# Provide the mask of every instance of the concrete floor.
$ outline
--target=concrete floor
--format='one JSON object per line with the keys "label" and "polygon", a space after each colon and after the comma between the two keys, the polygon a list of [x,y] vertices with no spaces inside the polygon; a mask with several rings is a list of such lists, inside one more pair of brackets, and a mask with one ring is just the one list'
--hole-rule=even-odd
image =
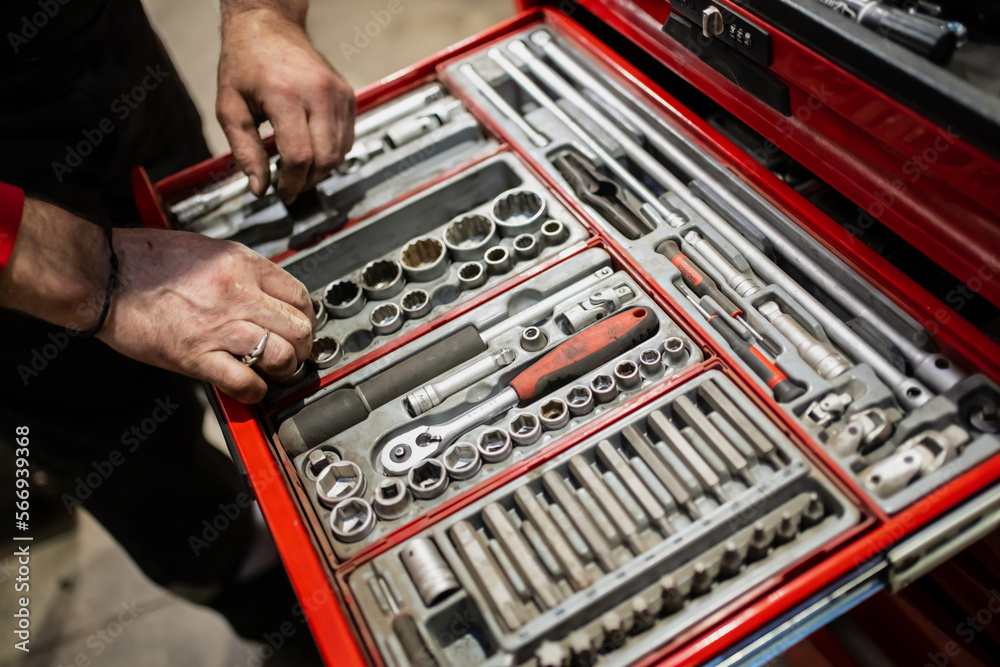
{"label": "concrete floor", "polygon": [[[71,665],[146,667],[226,667],[258,664],[259,646],[237,638],[221,616],[180,599],[150,582],[96,521],[85,512],[79,512],[76,528],[58,537],[32,546],[31,615],[33,633],[29,655],[15,649],[9,634],[0,644],[0,665],[11,667],[44,667]],[[314,42],[355,88],[373,82],[513,14],[512,4],[505,0],[462,2],[455,0],[403,0],[404,11],[396,15],[362,52],[345,61],[341,43],[352,43],[356,29],[372,19],[371,12],[385,7],[385,0],[351,2],[313,1],[307,26]],[[211,149],[218,154],[228,148],[214,115],[216,69],[219,47],[219,17],[217,0],[144,0],[145,6],[198,105]],[[12,580],[16,575],[16,561],[6,548],[0,556],[0,617],[11,619],[15,603]],[[224,448],[218,426],[207,416],[205,426],[211,440]]]}

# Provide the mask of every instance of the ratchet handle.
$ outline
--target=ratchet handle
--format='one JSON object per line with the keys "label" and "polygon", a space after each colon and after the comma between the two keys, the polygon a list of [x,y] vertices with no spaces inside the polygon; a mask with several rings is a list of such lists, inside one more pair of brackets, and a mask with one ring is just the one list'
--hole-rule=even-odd
{"label": "ratchet handle", "polygon": [[722,293],[713,279],[704,273],[685,255],[681,251],[677,244],[673,240],[668,240],[658,246],[656,251],[667,258],[680,272],[686,284],[699,296],[708,296],[723,308],[731,317],[738,317],[742,315],[742,310],[726,296]]}
{"label": "ratchet handle", "polygon": [[654,335],[658,329],[659,323],[656,314],[648,308],[636,307],[602,320],[566,340],[512,380],[510,384],[523,404],[540,397],[564,383],[580,377]]}

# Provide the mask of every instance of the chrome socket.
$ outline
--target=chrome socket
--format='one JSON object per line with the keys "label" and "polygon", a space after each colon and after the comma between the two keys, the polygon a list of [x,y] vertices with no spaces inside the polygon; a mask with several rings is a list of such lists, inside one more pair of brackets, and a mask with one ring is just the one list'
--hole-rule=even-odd
{"label": "chrome socket", "polygon": [[541,233],[542,240],[546,246],[551,247],[560,245],[569,237],[569,229],[559,220],[551,219],[542,224]]}
{"label": "chrome socket", "polygon": [[368,263],[361,271],[361,286],[368,298],[374,300],[383,300],[393,297],[403,290],[404,285],[403,272],[398,262],[386,259],[380,259]]}
{"label": "chrome socket", "polygon": [[666,360],[669,365],[673,366],[680,362],[685,357],[685,344],[682,338],[676,337],[669,337],[664,342],[663,346]]}
{"label": "chrome socket", "polygon": [[393,302],[389,302],[378,306],[370,313],[369,319],[374,335],[385,335],[393,333],[401,328],[403,323],[403,319],[401,310],[399,306]]}
{"label": "chrome socket", "polygon": [[342,542],[349,543],[361,540],[370,533],[375,523],[375,516],[372,506],[365,500],[355,497],[341,502],[331,511],[330,520],[330,527],[335,537]]}
{"label": "chrome socket", "polygon": [[400,301],[400,306],[403,316],[407,319],[419,319],[425,317],[434,308],[429,295],[424,289],[417,289],[412,289],[404,293]]}
{"label": "chrome socket", "polygon": [[450,222],[444,231],[443,238],[448,251],[455,261],[469,261],[481,259],[488,248],[496,244],[499,239],[496,225],[492,219],[483,215],[473,214],[456,217]]}
{"label": "chrome socket", "polygon": [[615,399],[618,394],[618,386],[613,378],[606,374],[601,374],[592,379],[590,384],[590,388],[597,403],[607,403]]}
{"label": "chrome socket", "polygon": [[534,414],[528,413],[520,413],[512,420],[508,426],[508,431],[511,439],[516,446],[528,446],[537,442],[541,435],[541,425],[539,419]]}
{"label": "chrome socket", "polygon": [[373,508],[378,517],[385,520],[391,520],[401,517],[409,505],[410,499],[406,484],[400,478],[390,478],[384,480],[375,488],[372,503]]}
{"label": "chrome socket", "polygon": [[537,241],[534,235],[529,233],[517,235],[513,241],[513,245],[516,258],[520,261],[532,259],[538,256],[540,249]]}
{"label": "chrome socket", "polygon": [[654,348],[649,348],[640,352],[639,358],[639,362],[642,372],[649,376],[657,375],[662,369],[662,357],[659,351]]}
{"label": "chrome socket", "polygon": [[487,280],[487,272],[480,261],[470,261],[461,265],[458,270],[459,286],[464,290],[468,290],[477,288],[483,285]]}
{"label": "chrome socket", "polygon": [[595,400],[593,392],[587,386],[581,385],[576,385],[568,391],[565,399],[570,415],[576,417],[583,416],[592,412],[595,406]]}
{"label": "chrome socket", "polygon": [[559,430],[568,424],[570,417],[568,406],[562,399],[556,398],[545,400],[538,409],[539,419],[543,428],[548,431]]}
{"label": "chrome socket", "polygon": [[448,474],[444,465],[438,459],[427,459],[422,461],[409,470],[408,477],[408,485],[414,497],[421,499],[432,499],[442,494],[448,486]]}
{"label": "chrome socket", "polygon": [[307,478],[315,480],[318,475],[327,467],[332,464],[341,460],[339,455],[335,451],[327,449],[314,449],[308,455],[305,470]]}
{"label": "chrome socket", "polygon": [[522,348],[529,352],[536,352],[542,350],[548,343],[548,338],[546,332],[535,326],[531,326],[524,329],[521,335],[520,343]]}
{"label": "chrome socket", "polygon": [[492,275],[500,275],[508,273],[511,269],[513,264],[510,254],[506,247],[498,245],[489,249],[485,254],[484,259],[488,272]]}
{"label": "chrome socket", "polygon": [[459,589],[460,585],[453,572],[432,541],[422,536],[408,540],[400,555],[403,564],[426,607],[432,607]]}
{"label": "chrome socket", "polygon": [[329,318],[326,307],[321,299],[311,298],[311,302],[316,319],[316,323],[314,327],[314,331],[318,331],[327,323]]}
{"label": "chrome socket", "polygon": [[310,361],[319,369],[326,369],[332,367],[342,359],[343,355],[343,349],[339,342],[335,337],[329,336],[325,336],[314,339],[310,354]]}
{"label": "chrome socket", "polygon": [[614,376],[619,386],[623,390],[628,390],[636,387],[641,381],[638,365],[630,360],[625,360],[618,363],[614,370]]}
{"label": "chrome socket", "polygon": [[455,480],[464,480],[472,477],[480,470],[482,462],[479,452],[476,447],[468,443],[459,442],[453,444],[446,449],[442,458],[445,469],[450,477]]}
{"label": "chrome socket", "polygon": [[340,280],[330,283],[324,292],[323,301],[330,317],[341,319],[349,318],[361,312],[366,304],[366,298],[358,284],[350,280]]}
{"label": "chrome socket", "polygon": [[332,508],[347,499],[362,496],[366,487],[366,480],[358,465],[350,461],[341,460],[332,463],[321,470],[316,479],[316,493],[319,500],[325,507]]}
{"label": "chrome socket", "polygon": [[432,237],[422,237],[412,241],[403,248],[400,255],[402,267],[408,281],[413,282],[427,282],[439,277],[447,271],[448,262],[444,244],[439,239]]}
{"label": "chrome socket", "polygon": [[479,438],[477,444],[477,448],[483,461],[493,463],[505,460],[511,454],[512,448],[511,439],[507,432],[499,429],[491,429],[482,433]]}
{"label": "chrome socket", "polygon": [[491,215],[501,235],[510,237],[537,231],[541,226],[546,207],[546,203],[544,197],[535,191],[524,188],[515,188],[502,193],[496,197],[491,208]]}

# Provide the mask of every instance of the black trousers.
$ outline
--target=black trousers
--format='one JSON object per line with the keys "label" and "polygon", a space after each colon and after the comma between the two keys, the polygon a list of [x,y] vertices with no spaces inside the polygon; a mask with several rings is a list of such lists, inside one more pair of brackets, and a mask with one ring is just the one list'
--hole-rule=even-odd
{"label": "black trousers", "polygon": [[[30,461],[61,481],[67,512],[81,504],[109,530],[152,581],[176,590],[193,592],[224,613],[240,634],[256,639],[291,618],[295,599],[281,570],[244,586],[234,576],[250,545],[254,523],[233,464],[202,438],[203,411],[191,380],[127,359],[95,339],[87,339],[16,312],[0,309],[0,440],[12,446],[16,426],[30,428]],[[137,0],[112,0],[78,38],[60,45],[49,62],[31,62],[17,71],[0,74],[0,180],[23,187],[29,196],[45,199],[92,220],[107,217],[116,226],[138,225],[129,172],[134,165],[145,165],[153,181],[209,157],[199,114]]]}

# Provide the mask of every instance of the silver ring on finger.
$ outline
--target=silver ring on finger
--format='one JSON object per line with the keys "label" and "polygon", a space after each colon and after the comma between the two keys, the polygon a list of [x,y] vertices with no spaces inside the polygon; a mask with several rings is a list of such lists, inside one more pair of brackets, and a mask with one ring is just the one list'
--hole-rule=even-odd
{"label": "silver ring on finger", "polygon": [[247,354],[241,357],[240,360],[246,366],[251,367],[258,362],[262,356],[267,344],[269,336],[269,332],[266,328],[264,334],[256,346]]}

